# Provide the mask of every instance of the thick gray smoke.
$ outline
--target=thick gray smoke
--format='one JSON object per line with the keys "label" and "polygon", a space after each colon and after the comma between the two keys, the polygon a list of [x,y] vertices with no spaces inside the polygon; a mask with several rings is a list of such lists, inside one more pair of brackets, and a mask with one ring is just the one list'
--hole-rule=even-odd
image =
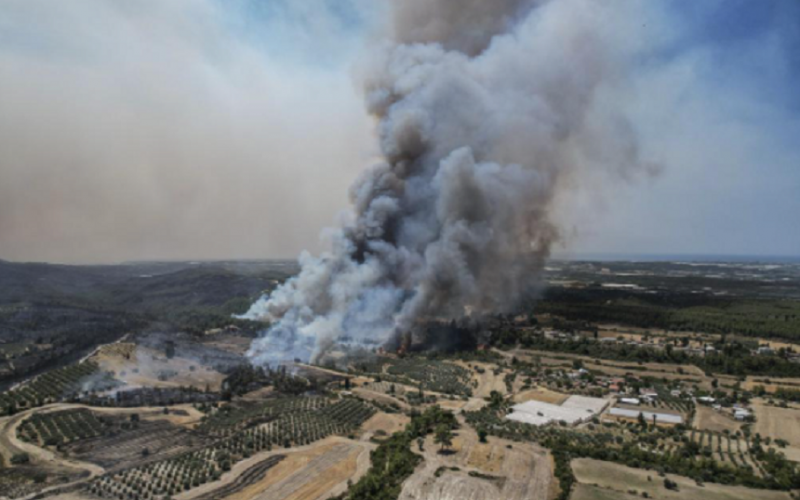
{"label": "thick gray smoke", "polygon": [[501,1],[414,0],[396,3],[394,38],[380,49],[363,73],[368,109],[378,120],[378,136],[384,161],[364,172],[351,189],[354,219],[333,234],[331,251],[319,257],[301,256],[301,274],[255,304],[246,316],[271,321],[271,327],[252,346],[249,354],[256,363],[271,363],[295,358],[316,360],[335,344],[379,345],[411,329],[419,319],[455,319],[511,311],[539,282],[540,272],[559,234],[552,214],[556,200],[587,172],[601,170],[625,176],[641,167],[633,130],[608,101],[624,83],[626,58],[622,45],[601,19],[613,13],[596,1],[568,0],[547,2]]}

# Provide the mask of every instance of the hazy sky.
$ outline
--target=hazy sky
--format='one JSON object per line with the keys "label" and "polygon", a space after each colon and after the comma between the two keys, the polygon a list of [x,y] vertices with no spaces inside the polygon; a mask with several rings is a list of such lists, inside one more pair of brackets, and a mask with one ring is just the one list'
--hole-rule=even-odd
{"label": "hazy sky", "polygon": [[[384,3],[379,0],[135,0],[3,0],[0,4],[0,259],[69,262],[108,262],[145,259],[200,259],[294,257],[303,249],[320,250],[320,229],[335,224],[347,204],[349,184],[377,153],[371,121],[365,113],[357,74],[366,53],[384,31]],[[662,166],[660,175],[597,191],[592,182],[579,183],[559,214],[565,233],[564,248],[573,252],[757,254],[800,255],[800,2],[789,0],[706,0],[648,1],[646,9],[625,9],[626,0],[618,0],[623,19],[633,46],[643,47],[631,87],[617,98],[641,139],[643,155]]]}

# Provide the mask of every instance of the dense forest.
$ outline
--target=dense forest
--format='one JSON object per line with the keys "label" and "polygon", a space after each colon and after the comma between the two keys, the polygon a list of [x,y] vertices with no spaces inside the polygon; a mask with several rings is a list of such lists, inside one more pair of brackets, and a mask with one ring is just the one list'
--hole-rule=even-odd
{"label": "dense forest", "polygon": [[794,340],[800,339],[800,300],[754,297],[737,297],[669,291],[661,293],[649,293],[593,287],[579,288],[551,287],[546,293],[543,299],[534,306],[537,313],[547,313],[563,317],[569,320],[579,320],[597,323],[614,323],[645,328],[657,328],[674,331],[690,331]]}

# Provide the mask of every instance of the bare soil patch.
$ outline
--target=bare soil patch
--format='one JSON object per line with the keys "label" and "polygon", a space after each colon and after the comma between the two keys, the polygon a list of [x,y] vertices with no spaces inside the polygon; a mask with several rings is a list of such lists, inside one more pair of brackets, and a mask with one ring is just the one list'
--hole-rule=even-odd
{"label": "bare soil patch", "polygon": [[463,400],[457,399],[453,399],[455,400],[441,398],[435,403],[444,409],[449,410],[456,412],[463,409],[467,402]]}
{"label": "bare soil patch", "polygon": [[[446,454],[439,453],[440,447],[433,442],[433,436],[427,436],[422,453],[426,460],[404,484],[399,500],[459,500],[463,499],[546,500],[551,490],[554,479],[552,475],[553,468],[547,451],[531,443],[517,443],[489,436],[487,443],[480,443],[475,432],[466,426],[458,430],[452,446]],[[420,454],[418,448],[414,446],[413,451]]]}

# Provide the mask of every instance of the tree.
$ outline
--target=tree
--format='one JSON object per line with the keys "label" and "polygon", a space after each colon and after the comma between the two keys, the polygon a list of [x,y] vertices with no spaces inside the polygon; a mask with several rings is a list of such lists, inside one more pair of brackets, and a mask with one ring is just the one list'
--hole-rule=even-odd
{"label": "tree", "polygon": [[490,394],[489,401],[489,406],[494,409],[497,409],[501,407],[504,401],[502,394],[497,391],[493,390]]}
{"label": "tree", "polygon": [[482,444],[487,442],[487,431],[483,428],[479,428],[477,432],[478,432],[479,440]]}
{"label": "tree", "polygon": [[175,345],[174,341],[166,341],[165,350],[165,354],[167,358],[168,359],[172,359],[175,355]]}
{"label": "tree", "polygon": [[440,451],[444,451],[444,448],[448,448],[452,445],[452,441],[453,435],[450,427],[445,424],[439,424],[436,428],[434,439],[435,444],[440,444]]}

